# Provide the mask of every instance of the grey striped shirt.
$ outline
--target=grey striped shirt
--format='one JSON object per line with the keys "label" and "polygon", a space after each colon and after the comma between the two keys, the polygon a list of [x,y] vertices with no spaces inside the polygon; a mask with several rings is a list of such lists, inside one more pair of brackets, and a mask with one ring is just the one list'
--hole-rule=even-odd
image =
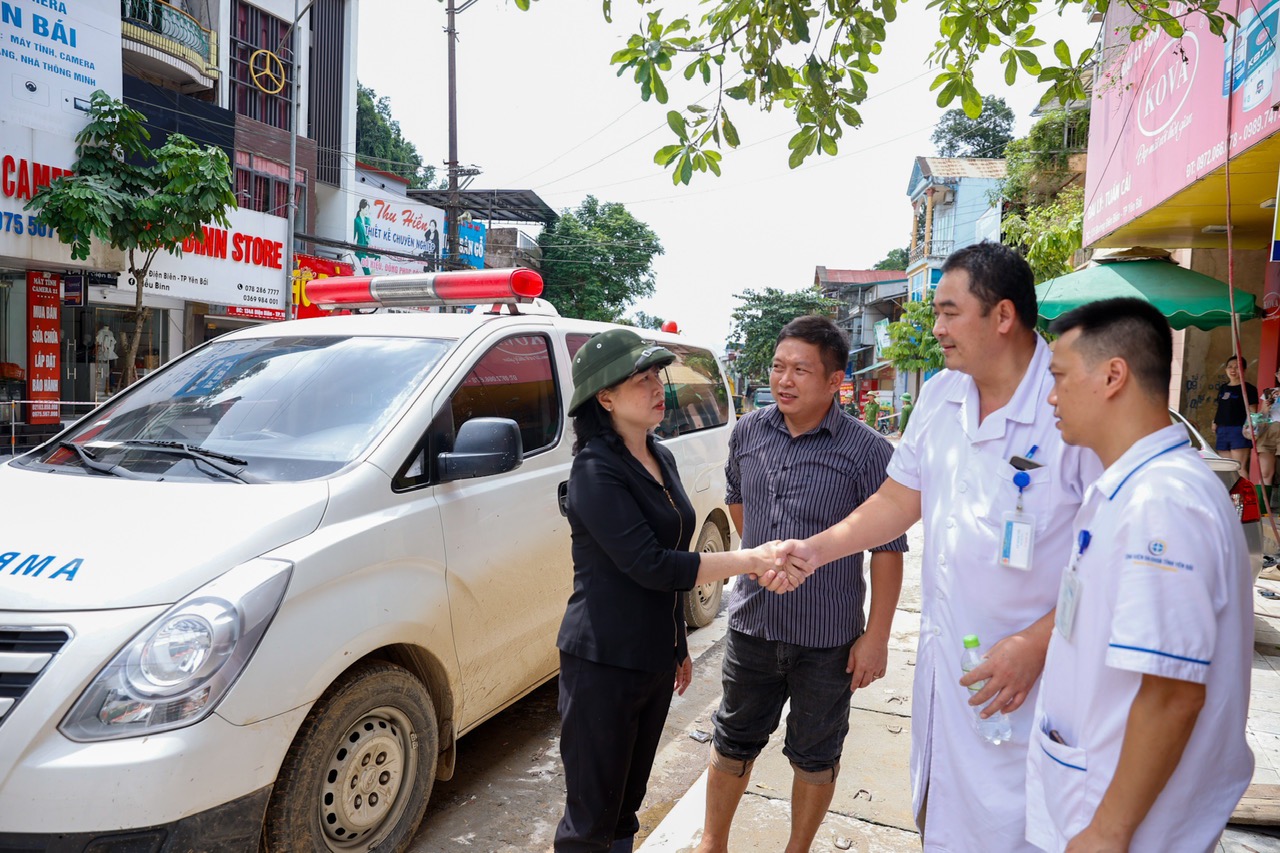
{"label": "grey striped shirt", "polygon": [[[726,503],[743,505],[743,547],[752,547],[771,540],[809,537],[840,521],[876,491],[884,480],[893,447],[880,435],[833,404],[820,426],[793,439],[776,405],[751,412],[738,420],[731,437],[727,477]],[[863,606],[866,592],[861,553],[825,565],[795,591],[779,596],[746,579],[734,584],[729,607],[730,628],[756,637],[814,648],[828,648],[846,644],[860,635],[864,627]],[[905,535],[876,550],[907,551]]]}

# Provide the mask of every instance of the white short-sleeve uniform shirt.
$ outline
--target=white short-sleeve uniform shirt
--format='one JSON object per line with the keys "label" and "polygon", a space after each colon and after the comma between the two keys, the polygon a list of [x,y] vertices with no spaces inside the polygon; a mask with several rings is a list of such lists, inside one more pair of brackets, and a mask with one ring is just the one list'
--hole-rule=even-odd
{"label": "white short-sleeve uniform shirt", "polygon": [[[1035,694],[1012,716],[1013,740],[994,747],[976,733],[967,689],[959,684],[963,635],[977,633],[985,649],[1043,617],[1055,606],[1059,576],[1070,554],[1070,525],[1089,482],[1102,470],[1094,453],[1064,445],[1047,398],[1053,384],[1048,347],[1038,337],[1035,354],[1011,401],[979,424],[978,388],[967,374],[944,370],[925,384],[909,425],[888,467],[888,476],[921,494],[924,529],[921,630],[914,678],[911,765],[914,810],[918,816],[927,791],[926,850],[959,852],[1032,850],[1025,838],[1025,758]],[[1019,494],[1010,457],[1030,455],[1043,466],[1028,472],[1030,481],[1022,494],[1024,512],[1034,518],[1035,536],[1030,570],[1011,568],[999,564],[1004,513],[1015,511]]]}
{"label": "white short-sleeve uniform shirt", "polygon": [[1028,755],[1028,838],[1044,850],[1059,851],[1088,825],[1116,771],[1130,711],[1144,674],[1206,684],[1206,701],[1179,764],[1132,840],[1133,851],[1208,851],[1214,849],[1229,816],[1252,777],[1253,758],[1245,739],[1253,643],[1252,580],[1247,549],[1236,510],[1217,478],[1191,448],[1182,427],[1170,426],[1140,440],[1103,473],[1087,493],[1076,520],[1075,541],[1088,543],[1074,563],[1080,583],[1069,640],[1055,629],[1049,648]]}

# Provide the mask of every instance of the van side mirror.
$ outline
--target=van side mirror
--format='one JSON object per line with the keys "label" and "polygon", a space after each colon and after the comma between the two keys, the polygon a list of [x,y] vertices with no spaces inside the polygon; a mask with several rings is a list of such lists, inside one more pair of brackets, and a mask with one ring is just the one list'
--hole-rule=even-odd
{"label": "van side mirror", "polygon": [[486,476],[507,472],[519,467],[523,460],[522,441],[518,423],[508,418],[480,417],[465,421],[458,431],[453,450],[438,454],[439,480],[443,482]]}

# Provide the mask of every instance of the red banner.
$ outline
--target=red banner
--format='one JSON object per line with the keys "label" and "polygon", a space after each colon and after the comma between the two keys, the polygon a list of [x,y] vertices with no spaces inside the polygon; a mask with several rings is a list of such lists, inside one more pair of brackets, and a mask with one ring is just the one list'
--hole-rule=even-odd
{"label": "red banner", "polygon": [[260,307],[227,306],[226,311],[227,316],[268,321],[284,321],[284,311],[280,309]]}
{"label": "red banner", "polygon": [[55,404],[60,398],[60,378],[59,355],[61,285],[59,275],[42,272],[27,272],[28,381],[27,398],[34,401],[56,401],[52,404],[31,404],[27,421],[32,424],[55,424],[60,422],[59,407]]}
{"label": "red banner", "polygon": [[314,279],[335,276],[350,276],[354,274],[354,268],[351,264],[302,254],[294,254],[295,266],[293,294],[293,300],[295,308],[295,318],[300,319],[325,316],[336,312],[323,311],[311,303],[307,296],[306,288],[308,283]]}

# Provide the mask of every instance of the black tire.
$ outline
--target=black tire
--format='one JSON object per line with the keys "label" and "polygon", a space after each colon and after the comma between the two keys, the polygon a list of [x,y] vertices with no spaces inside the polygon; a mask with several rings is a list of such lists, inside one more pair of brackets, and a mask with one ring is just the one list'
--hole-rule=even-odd
{"label": "black tire", "polygon": [[402,667],[382,662],[371,662],[354,667],[326,691],[309,712],[286,755],[269,801],[263,832],[264,848],[271,853],[334,853],[353,850],[387,852],[406,850],[425,812],[434,782],[438,750],[437,719],[431,697],[422,684]]}
{"label": "black tire", "polygon": [[[697,586],[684,595],[684,613],[687,626],[694,628],[699,628],[711,623],[719,612],[722,597],[723,581],[716,581]],[[717,553],[727,550],[719,527],[712,521],[707,521],[700,532],[696,550],[701,553]]]}

